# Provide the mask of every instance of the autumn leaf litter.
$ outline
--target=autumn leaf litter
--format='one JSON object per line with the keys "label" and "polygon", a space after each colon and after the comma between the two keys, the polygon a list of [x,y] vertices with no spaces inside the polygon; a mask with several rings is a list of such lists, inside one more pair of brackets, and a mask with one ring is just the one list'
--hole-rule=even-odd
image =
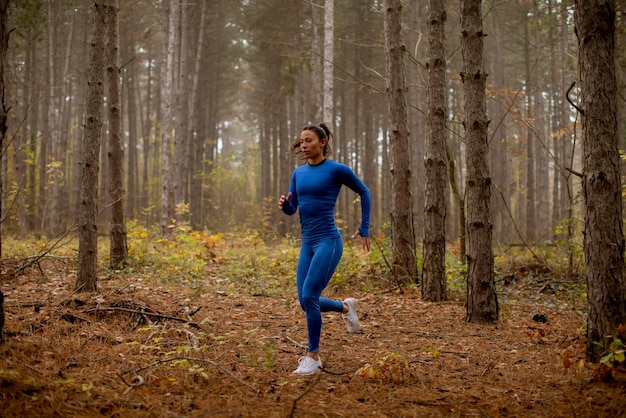
{"label": "autumn leaf litter", "polygon": [[598,380],[598,366],[584,362],[584,307],[578,298],[547,290],[537,279],[534,286],[518,269],[511,268],[508,284],[500,284],[501,319],[497,325],[467,324],[462,300],[433,303],[422,301],[418,289],[391,289],[374,292],[359,292],[358,282],[347,287],[330,287],[332,297],[356,296],[359,300],[360,331],[348,335],[340,315],[325,314],[321,349],[324,371],[308,378],[291,375],[306,347],[305,319],[292,293],[255,297],[220,285],[225,279],[216,274],[201,279],[202,286],[166,283],[120,276],[101,281],[98,294],[74,294],[72,274],[45,274],[32,269],[17,277],[4,276],[7,341],[0,345],[0,408],[3,416],[106,416],[165,417],[345,416],[436,417],[462,416],[507,417],[535,416],[550,417],[620,416],[626,413],[625,381],[623,370],[616,370],[611,381]]}

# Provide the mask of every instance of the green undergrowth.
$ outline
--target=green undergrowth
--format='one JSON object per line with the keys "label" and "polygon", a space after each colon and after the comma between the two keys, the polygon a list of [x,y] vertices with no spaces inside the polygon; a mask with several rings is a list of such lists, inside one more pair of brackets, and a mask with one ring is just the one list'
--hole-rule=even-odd
{"label": "green undergrowth", "polygon": [[[165,238],[157,226],[149,228],[130,221],[127,225],[128,264],[123,271],[112,271],[109,267],[108,237],[99,237],[98,262],[100,280],[120,278],[130,280],[140,278],[144,284],[153,283],[159,286],[188,286],[199,294],[211,290],[226,293],[273,297],[294,291],[295,275],[300,245],[299,238],[292,236],[268,239],[259,231],[251,230],[234,231],[226,234],[192,230],[187,224],[173,225]],[[586,294],[579,261],[572,269],[573,262],[564,255],[559,247],[509,249],[497,248],[494,255],[496,286],[503,303],[516,296],[515,291],[532,289],[535,294],[551,294],[584,300]],[[388,237],[372,236],[372,251],[366,252],[360,247],[360,240],[345,239],[344,255],[326,292],[342,294],[356,291],[376,294],[398,288],[400,284],[391,272],[391,245]],[[53,264],[54,271],[69,272],[76,269],[78,242],[76,238],[67,237],[55,240],[3,238],[4,260],[14,259],[34,270],[46,263]],[[467,267],[451,245],[446,252],[447,297],[451,300],[465,299]],[[418,291],[420,285],[401,286],[410,291]],[[417,249],[417,259],[421,267],[421,249]]]}

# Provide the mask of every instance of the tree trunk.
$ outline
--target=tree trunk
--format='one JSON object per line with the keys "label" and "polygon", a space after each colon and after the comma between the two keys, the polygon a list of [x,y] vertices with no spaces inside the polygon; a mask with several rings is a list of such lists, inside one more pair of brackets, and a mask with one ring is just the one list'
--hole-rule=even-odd
{"label": "tree trunk", "polygon": [[[537,139],[530,124],[526,125],[526,151],[525,186],[526,190],[525,221],[525,239],[533,244],[536,239],[536,200],[535,161],[536,157],[535,152],[536,148],[535,143]],[[536,88],[532,81],[530,52],[531,42],[529,30],[530,22],[526,11],[524,14],[524,58],[525,68],[526,90],[528,93],[526,96],[526,118],[533,121],[533,114],[534,110],[533,101],[533,92]]]}
{"label": "tree trunk", "polygon": [[325,0],[324,29],[324,63],[323,68],[324,80],[323,93],[324,91],[323,110],[323,121],[327,123],[331,130],[334,132],[334,99],[333,95],[334,87],[334,6],[334,0]]}
{"label": "tree trunk", "polygon": [[446,207],[445,203],[447,162],[445,146],[446,140],[446,127],[445,123],[446,113],[445,103],[446,87],[445,26],[446,18],[445,0],[430,0],[429,33],[428,82],[428,104],[427,133],[424,162],[425,170],[424,236],[424,253],[422,275],[422,298],[431,301],[441,301],[446,299],[445,247],[446,243],[445,225],[446,221]]}
{"label": "tree trunk", "polygon": [[[142,103],[142,94],[138,94],[139,104],[140,109],[145,108],[145,113],[142,114],[142,125],[141,129],[142,147],[144,155],[141,169],[142,173],[140,187],[142,193],[139,199],[139,204],[140,210],[144,210],[148,208],[150,204],[150,191],[151,189],[149,180],[150,170],[149,162],[150,152],[153,145],[151,140],[152,136],[152,122],[151,118],[153,109],[152,100],[153,91],[152,86],[154,82],[152,69],[154,60],[150,58],[146,61],[145,99],[145,103]],[[147,220],[149,223],[151,219],[150,215]]]}
{"label": "tree trunk", "polygon": [[[574,10],[575,29],[578,39],[583,145],[583,195],[585,203],[585,229],[583,247],[587,266],[586,271],[588,311],[587,326],[587,360],[596,362],[614,339],[619,335],[618,326],[626,324],[624,268],[624,243],[617,124],[617,86],[615,72],[615,1],[576,0]],[[626,332],[622,331],[622,342],[626,336]]]}
{"label": "tree trunk", "polygon": [[495,93],[496,99],[488,102],[489,106],[487,110],[495,122],[495,126],[492,131],[489,147],[492,177],[494,181],[495,188],[491,198],[493,218],[494,236],[499,237],[502,243],[506,244],[510,243],[513,229],[510,214],[510,206],[511,150],[508,145],[507,118],[507,112],[498,98],[506,89],[506,82],[507,64],[503,44],[501,28],[505,22],[504,16],[497,7],[491,11],[492,19],[491,19],[494,36],[490,37],[493,47],[490,55],[487,59],[491,64],[491,71],[494,75]]}
{"label": "tree trunk", "polygon": [[[24,122],[19,132],[17,132],[13,140],[14,156],[13,154],[16,193],[14,203],[17,221],[17,232],[18,236],[26,236],[27,232],[26,211],[25,202],[27,181],[26,183],[26,154],[25,150],[28,146],[29,130],[28,124]],[[30,80],[26,80],[22,88],[25,99],[31,96],[31,91]],[[11,97],[18,98],[13,92],[8,92]],[[2,77],[6,77],[3,70]],[[28,71],[25,76],[28,77]]]}
{"label": "tree trunk", "polygon": [[[535,154],[536,158],[535,167],[535,177],[536,215],[537,238],[545,238],[549,233],[549,212],[550,190],[549,173],[548,169],[550,165],[548,157],[548,151],[551,137],[546,134],[546,109],[544,95],[546,87],[549,83],[543,76],[545,73],[545,63],[549,59],[542,53],[546,48],[542,43],[542,39],[540,31],[540,25],[535,25],[534,45],[535,49],[535,74],[537,74],[537,79],[536,88],[534,94],[535,111],[534,120],[534,135],[536,136],[535,147]],[[541,13],[538,0],[534,0],[533,14],[536,19],[540,19]]]}
{"label": "tree trunk", "polygon": [[452,201],[456,207],[458,212],[457,222],[453,225],[458,228],[459,240],[459,254],[462,262],[466,263],[466,244],[467,238],[465,224],[466,226],[465,194],[459,189],[458,184],[462,182],[457,180],[456,160],[447,144],[445,144],[446,150],[447,167],[448,181],[450,182]]}
{"label": "tree trunk", "polygon": [[46,233],[45,229],[48,222],[49,207],[49,197],[48,186],[50,181],[48,173],[49,155],[50,146],[53,129],[52,126],[54,120],[50,118],[54,108],[52,99],[53,73],[54,61],[52,58],[52,42],[55,33],[52,29],[52,24],[49,20],[52,16],[50,9],[48,9],[47,18],[48,38],[46,42],[46,61],[43,65],[45,66],[45,93],[43,101],[42,118],[42,138],[40,142],[38,171],[39,187],[39,223],[40,233]]}
{"label": "tree trunk", "polygon": [[[7,111],[5,100],[5,72],[9,38],[9,31],[7,26],[8,16],[9,0],[0,0],[0,153],[5,154],[7,125]],[[0,342],[4,341],[3,334],[5,320],[4,315],[4,297],[2,291],[2,284],[0,281]],[[0,229],[0,260],[2,256],[2,233]],[[0,219],[4,218],[5,214],[0,206]],[[0,185],[0,196],[4,196],[4,191]]]}
{"label": "tree trunk", "polygon": [[69,220],[74,221],[68,215],[70,211],[69,187],[70,183],[71,167],[68,166],[68,143],[70,135],[70,119],[72,107],[73,95],[71,76],[71,56],[77,52],[74,47],[75,17],[76,13],[71,13],[70,17],[69,28],[64,56],[63,63],[57,82],[61,84],[60,91],[55,96],[58,115],[56,119],[54,131],[58,132],[55,136],[55,153],[54,158],[57,163],[57,179],[54,184],[54,204],[57,215],[53,228],[56,233],[61,233],[65,231]]}
{"label": "tree trunk", "polygon": [[[569,105],[563,96],[563,92],[567,90],[570,78],[569,71],[570,66],[565,64],[572,60],[568,45],[568,37],[569,29],[568,20],[569,14],[567,8],[562,8],[561,15],[561,57],[560,62],[564,63],[560,77],[561,110],[559,112],[561,120],[562,131],[566,133],[561,136],[558,154],[562,160],[561,167],[569,167],[573,166],[575,151],[578,145],[576,141],[571,141],[572,133]],[[557,205],[558,220],[567,218],[566,237],[568,250],[569,268],[572,272],[574,268],[574,245],[575,234],[574,229],[575,221],[573,213],[575,200],[578,200],[573,190],[573,179],[571,173],[567,172],[561,175],[559,181],[554,183],[554,188],[558,184],[559,197],[556,199],[558,206]]]}
{"label": "tree trunk", "polygon": [[76,290],[83,292],[94,292],[97,288],[97,215],[99,155],[102,130],[102,111],[104,91],[105,48],[106,22],[106,6],[100,1],[95,1],[93,5],[92,34],[86,103],[86,110],[83,146],[83,161],[81,177],[81,197],[79,219],[79,235],[78,268],[76,284]]}
{"label": "tree trunk", "polygon": [[52,2],[48,2],[47,7],[47,26],[49,35],[47,40],[48,68],[48,89],[47,93],[49,102],[47,124],[50,155],[46,165],[46,170],[51,177],[48,186],[50,190],[49,202],[44,216],[48,215],[48,232],[53,237],[58,231],[59,212],[58,208],[59,194],[59,185],[62,180],[60,177],[60,157],[58,149],[59,133],[59,125],[57,121],[55,97],[56,81],[56,72],[54,36],[50,36],[54,31],[55,19],[55,14],[52,9]]}
{"label": "tree trunk", "polygon": [[311,121],[316,123],[323,119],[323,94],[322,89],[323,71],[324,67],[322,59],[323,55],[320,43],[319,29],[319,8],[314,2],[310,2],[311,12],[311,24],[312,28],[311,35],[311,93],[310,98],[312,103],[312,107]]}
{"label": "tree trunk", "polygon": [[204,52],[206,25],[207,27],[207,2],[202,2],[196,44],[196,48],[194,54],[194,63],[191,76],[191,83],[189,103],[189,112],[188,117],[189,123],[187,135],[190,143],[191,152],[188,157],[188,161],[190,173],[190,193],[189,197],[190,217],[191,225],[193,229],[199,230],[203,228],[202,211],[202,166],[203,138],[196,136],[199,132],[198,97],[198,86],[200,85],[201,65]]}
{"label": "tree trunk", "polygon": [[409,137],[405,82],[404,73],[404,48],[401,37],[401,14],[402,6],[400,0],[384,0],[385,15],[384,28],[385,35],[387,66],[387,92],[391,133],[390,145],[391,151],[392,197],[391,221],[392,229],[392,245],[394,269],[394,274],[402,283],[413,283],[417,281],[417,271],[415,251],[415,236],[413,231],[410,163],[409,152]]}
{"label": "tree trunk", "polygon": [[111,213],[110,242],[110,267],[115,270],[123,268],[127,263],[128,254],[124,204],[125,195],[124,188],[124,153],[121,135],[122,131],[121,116],[120,80],[119,61],[119,39],[118,0],[108,0],[107,15],[107,55],[108,63],[107,67],[109,98],[108,96],[109,116],[109,154]]}
{"label": "tree trunk", "polygon": [[[138,197],[139,191],[138,176],[139,172],[138,159],[138,109],[136,103],[136,96],[140,90],[137,78],[137,66],[127,66],[123,84],[126,87],[124,91],[126,98],[128,121],[128,162],[127,160],[126,212],[131,219],[136,219],[139,212]],[[130,35],[130,42],[126,43],[125,48],[126,56],[132,56],[132,47],[134,43],[132,35]]]}
{"label": "tree trunk", "polygon": [[[405,30],[408,49],[416,62],[410,62],[406,67],[407,86],[408,90],[407,100],[411,105],[407,107],[408,117],[408,128],[412,138],[409,143],[410,169],[412,176],[412,193],[413,225],[416,242],[423,241],[425,224],[424,211],[425,203],[425,145],[427,133],[427,112],[422,109],[428,109],[428,100],[427,81],[416,81],[426,78],[422,73],[423,69],[421,63],[427,60],[427,42],[422,42],[423,32],[428,31],[428,17],[424,16],[427,2],[419,0],[412,0],[405,3],[408,19],[411,30]],[[426,51],[422,45],[426,44]]]}
{"label": "tree trunk", "polygon": [[162,190],[161,191],[161,216],[160,220],[161,228],[161,234],[166,236],[169,232],[169,227],[175,216],[174,212],[173,191],[173,169],[171,159],[171,148],[173,129],[173,123],[171,114],[172,104],[172,86],[174,70],[175,49],[177,42],[178,15],[180,8],[180,0],[169,0],[167,9],[168,27],[166,34],[164,38],[166,45],[164,49],[165,53],[163,58],[164,64],[161,70],[161,116],[162,120],[161,169]]}
{"label": "tree trunk", "polygon": [[463,69],[461,73],[465,96],[465,117],[464,121],[465,133],[467,173],[466,185],[467,199],[467,219],[466,223],[468,250],[467,257],[468,267],[467,290],[467,321],[474,323],[493,323],[498,320],[498,305],[495,287],[492,247],[492,229],[490,198],[491,181],[488,163],[488,146],[487,137],[488,123],[486,109],[485,81],[487,76],[483,70],[483,38],[481,0],[461,0],[461,44],[463,59]]}
{"label": "tree trunk", "polygon": [[[39,106],[30,106],[30,104],[35,102],[35,92],[38,85],[36,81],[38,72],[37,69],[40,68],[39,62],[34,40],[36,36],[35,30],[31,28],[28,32],[28,39],[26,55],[28,64],[25,63],[26,71],[26,81],[32,89],[32,93],[25,95],[25,100],[31,110],[27,117],[28,134],[25,138],[27,144],[27,152],[38,158],[36,138],[39,127]],[[28,208],[28,214],[27,223],[29,231],[36,231],[39,226],[37,219],[39,215],[38,195],[37,193],[38,189],[35,182],[37,170],[37,164],[27,164],[28,194],[26,201]]]}
{"label": "tree trunk", "polygon": [[[190,139],[188,135],[188,99],[190,95],[188,78],[190,64],[187,58],[188,51],[187,40],[190,31],[189,18],[189,5],[185,2],[179,6],[179,24],[176,28],[177,38],[176,54],[178,58],[175,73],[175,109],[174,161],[174,179],[173,183],[174,203],[177,206],[181,204],[188,204],[189,171]],[[184,210],[175,212],[178,221],[188,220],[188,212]]]}

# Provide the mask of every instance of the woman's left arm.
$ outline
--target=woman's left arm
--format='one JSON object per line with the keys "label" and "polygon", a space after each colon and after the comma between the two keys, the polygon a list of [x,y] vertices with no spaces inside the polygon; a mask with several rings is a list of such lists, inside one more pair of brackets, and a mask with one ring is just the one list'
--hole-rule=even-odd
{"label": "woman's left arm", "polygon": [[362,240],[363,248],[368,251],[370,250],[371,246],[369,230],[371,203],[371,198],[370,191],[360,178],[348,167],[344,165],[343,167],[344,175],[344,184],[360,196],[361,206],[361,223],[357,231],[352,237],[361,236]]}

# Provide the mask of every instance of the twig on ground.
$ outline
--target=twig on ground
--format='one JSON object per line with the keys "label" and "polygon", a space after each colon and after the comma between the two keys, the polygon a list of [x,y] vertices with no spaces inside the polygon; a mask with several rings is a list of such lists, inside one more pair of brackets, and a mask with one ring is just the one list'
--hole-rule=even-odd
{"label": "twig on ground", "polygon": [[141,385],[145,383],[144,378],[139,375],[135,375],[137,376],[134,376],[130,386],[125,390],[124,394],[128,393],[130,390]]}
{"label": "twig on ground", "polygon": [[313,380],[311,382],[308,387],[295,398],[294,398],[291,409],[289,415],[289,417],[293,417],[296,409],[297,403],[297,402],[309,393],[315,386],[319,380],[319,374],[317,374]]}
{"label": "twig on ground", "polygon": [[16,360],[25,367],[34,372],[38,373],[40,375],[45,375],[42,372],[23,362],[19,360]]}
{"label": "twig on ground", "polygon": [[160,364],[169,362],[177,360],[184,360],[201,362],[210,364],[214,366],[231,377],[238,382],[243,385],[258,393],[259,391],[258,389],[240,379],[231,372],[222,366],[218,363],[212,360],[207,358],[187,357],[183,356],[179,356],[155,361],[145,366],[136,369],[131,372],[125,372],[136,374],[141,371]]}
{"label": "twig on ground", "polygon": [[192,341],[192,344],[193,348],[197,349],[199,346],[199,341],[196,335],[187,329],[183,327],[181,327],[177,328],[181,330],[188,335]]}
{"label": "twig on ground", "polygon": [[144,378],[139,375],[135,375],[131,381],[131,383],[126,382],[126,381],[123,377],[123,376],[118,373],[117,372],[117,376],[122,380],[122,382],[128,386],[124,393],[125,394],[127,393],[134,388],[139,386],[145,383]]}
{"label": "twig on ground", "polygon": [[101,311],[119,311],[133,313],[144,316],[152,317],[156,317],[162,319],[167,319],[176,321],[188,324],[198,329],[202,329],[196,322],[191,322],[186,319],[176,317],[153,312],[148,312],[140,310],[121,307],[96,307],[98,308],[93,308],[83,311],[86,313],[91,313]]}
{"label": "twig on ground", "polygon": [[304,348],[307,346],[300,343],[299,343],[288,336],[285,336],[285,338],[292,342],[295,345],[299,347]]}
{"label": "twig on ground", "polygon": [[202,309],[202,306],[200,306],[198,307],[189,313],[188,316],[191,317],[197,313]]}

